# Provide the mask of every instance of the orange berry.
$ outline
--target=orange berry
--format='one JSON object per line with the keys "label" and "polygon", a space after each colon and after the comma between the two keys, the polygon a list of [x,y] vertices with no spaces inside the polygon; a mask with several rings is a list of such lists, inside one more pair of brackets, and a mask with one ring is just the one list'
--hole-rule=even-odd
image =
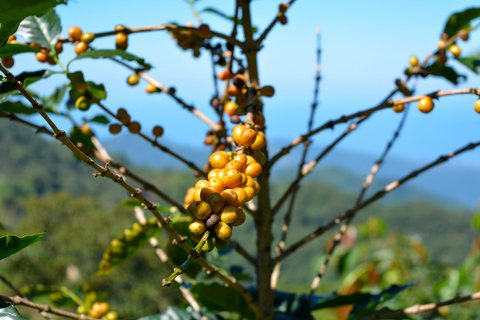
{"label": "orange berry", "polygon": [[419,100],[418,104],[418,108],[421,112],[426,113],[428,113],[432,111],[434,107],[434,103],[431,97],[427,96],[426,96]]}
{"label": "orange berry", "polygon": [[199,36],[204,37],[202,38],[207,38],[211,36],[211,31],[208,25],[204,24],[203,24],[198,27],[198,32]]}
{"label": "orange berry", "polygon": [[123,25],[119,24],[120,25],[116,25],[114,29],[114,31],[122,31],[126,29],[127,28]]}
{"label": "orange berry", "polygon": [[279,12],[284,13],[286,12],[290,5],[286,3],[281,3],[279,6]]}
{"label": "orange berry", "polygon": [[128,37],[126,33],[120,32],[118,33],[117,33],[115,37],[116,43],[118,45],[124,45],[128,43]]}
{"label": "orange berry", "polygon": [[238,107],[238,104],[233,101],[229,101],[225,104],[224,109],[225,113],[229,115],[229,116],[233,116]]}
{"label": "orange berry", "polygon": [[228,240],[231,238],[232,234],[232,230],[230,226],[224,222],[220,221],[214,228],[216,236],[220,239],[223,240]]}
{"label": "orange berry", "polygon": [[225,205],[236,205],[238,201],[238,197],[235,191],[231,189],[225,189],[221,194],[225,202]]}
{"label": "orange berry", "polygon": [[217,151],[210,156],[209,161],[210,164],[213,168],[220,169],[224,168],[227,163],[229,162],[229,158],[228,153],[227,153],[223,151]]}
{"label": "orange berry", "polygon": [[242,75],[240,74],[236,74],[233,79],[233,83],[236,87],[240,89],[241,88],[245,86],[247,81],[245,77]]}
{"label": "orange berry", "polygon": [[150,93],[154,93],[158,91],[158,89],[154,84],[150,83],[148,83],[145,88],[146,92],[152,94]]}
{"label": "orange berry", "polygon": [[187,209],[198,219],[201,220],[205,220],[209,217],[212,212],[210,205],[207,202],[203,201],[197,201],[192,203],[189,207],[191,209]]}
{"label": "orange berry", "polygon": [[207,228],[205,222],[201,220],[194,220],[190,223],[189,228],[189,229],[192,234],[199,235],[203,234],[206,230]]}
{"label": "orange berry", "polygon": [[156,137],[160,137],[164,134],[164,130],[163,127],[159,126],[155,126],[153,129],[153,135]]}
{"label": "orange berry", "polygon": [[245,171],[245,174],[254,178],[260,175],[262,170],[262,168],[260,164],[258,163],[252,163],[248,165]]}
{"label": "orange berry", "polygon": [[136,122],[130,122],[128,125],[128,129],[130,133],[135,134],[136,134],[140,133],[141,129],[141,127],[140,123]]}
{"label": "orange berry", "polygon": [[225,186],[222,179],[218,178],[211,178],[213,179],[209,179],[209,184],[213,190],[214,189],[216,192],[221,193],[225,188]]}
{"label": "orange berry", "polygon": [[81,132],[85,135],[89,136],[93,136],[93,133],[90,126],[91,125],[85,124],[81,127]]}
{"label": "orange berry", "polygon": [[203,200],[201,198],[201,193],[203,188],[196,188],[194,194],[193,199],[194,197],[194,201],[199,201]]}
{"label": "orange berry", "polygon": [[255,191],[255,197],[260,191],[260,186],[258,182],[254,180],[253,181],[253,188]]}
{"label": "orange berry", "polygon": [[220,220],[224,222],[229,224],[234,222],[238,217],[237,208],[234,206],[227,206],[223,208],[220,214]]}
{"label": "orange berry", "polygon": [[260,95],[263,96],[267,97],[271,97],[275,94],[275,90],[273,86],[271,86],[267,85],[269,86],[265,86],[261,88],[260,89]]}
{"label": "orange berry", "polygon": [[75,41],[79,40],[83,32],[82,31],[79,27],[75,26],[73,26],[68,29],[68,33],[72,40]]}
{"label": "orange berry", "polygon": [[95,39],[95,35],[93,33],[89,32],[82,34],[80,38],[80,40],[88,44],[90,44]]}
{"label": "orange berry", "polygon": [[195,188],[202,188],[206,187],[209,183],[209,181],[207,180],[200,180],[195,184]]}
{"label": "orange berry", "polygon": [[417,57],[416,56],[412,56],[409,58],[409,62],[412,67],[414,67],[418,65],[418,61],[419,62]]}
{"label": "orange berry", "polygon": [[233,188],[240,186],[242,182],[242,177],[241,173],[237,170],[233,169],[230,169],[226,170],[222,179],[223,182],[226,187]]}
{"label": "orange berry", "polygon": [[255,191],[252,187],[248,186],[247,186],[243,188],[246,194],[246,202],[247,202],[253,199],[255,195]]}
{"label": "orange berry", "polygon": [[119,124],[111,124],[109,127],[109,132],[112,134],[117,134],[121,132],[122,126]]}
{"label": "orange berry", "polygon": [[243,188],[239,187],[234,188],[233,189],[237,194],[237,206],[242,206],[247,200],[247,196],[246,192]]}
{"label": "orange berry", "polygon": [[234,156],[233,160],[240,162],[244,167],[247,165],[247,156],[244,154],[238,154]]}
{"label": "orange berry", "polygon": [[36,52],[36,57],[37,61],[42,62],[42,63],[47,62],[48,58],[48,55],[42,52]]}
{"label": "orange berry", "polygon": [[5,68],[9,68],[13,67],[14,63],[14,60],[12,56],[8,56],[8,57],[1,58],[1,62],[2,64]]}
{"label": "orange berry", "polygon": [[256,136],[254,141],[253,144],[251,144],[250,148],[253,150],[258,151],[265,147],[266,145],[266,139],[264,134],[259,132]]}
{"label": "orange berry", "polygon": [[470,33],[466,32],[465,33],[461,35],[461,39],[464,41],[467,41],[469,38],[469,34]]}
{"label": "orange berry", "polygon": [[279,17],[279,21],[282,25],[286,25],[288,22],[288,20],[286,16],[284,15],[283,15]]}
{"label": "orange berry", "polygon": [[450,52],[453,56],[458,57],[460,56],[461,52],[460,46],[459,48],[456,44],[452,45],[449,49]]}
{"label": "orange berry", "polygon": [[237,170],[242,173],[243,173],[245,169],[243,164],[241,162],[234,160],[232,160],[228,162],[224,168],[227,169],[233,169]]}
{"label": "orange berry", "polygon": [[229,70],[226,70],[222,71],[218,74],[217,78],[222,81],[224,81],[232,77],[232,75],[230,71]]}
{"label": "orange berry", "polygon": [[63,52],[63,46],[62,42],[57,42],[56,47],[55,45],[55,50],[57,55]]}
{"label": "orange berry", "polygon": [[11,35],[10,35],[7,41],[8,42],[12,42],[10,41],[16,40],[16,36],[17,35],[13,34]]}
{"label": "orange berry", "polygon": [[139,79],[140,79],[138,74],[134,74],[130,76],[127,79],[127,83],[131,86],[137,85],[139,83]]}
{"label": "orange berry", "polygon": [[218,178],[218,174],[221,169],[212,169],[208,174],[208,180],[215,178]]}
{"label": "orange berry", "polygon": [[205,201],[208,197],[210,194],[217,193],[217,190],[214,189],[211,185],[212,184],[208,184],[206,187],[199,189],[196,190],[200,190],[199,196],[201,201]]}
{"label": "orange berry", "polygon": [[230,96],[239,96],[241,92],[240,91],[235,85],[232,85],[228,87],[227,91]]}
{"label": "orange berry", "polygon": [[81,41],[76,44],[74,49],[75,53],[80,54],[86,52],[88,49],[89,48],[87,43]]}
{"label": "orange berry", "polygon": [[480,99],[478,99],[474,104],[474,108],[476,112],[480,114]]}
{"label": "orange berry", "polygon": [[405,107],[405,105],[403,104],[398,104],[400,105],[396,105],[392,107],[393,111],[397,113],[400,113],[404,111]]}

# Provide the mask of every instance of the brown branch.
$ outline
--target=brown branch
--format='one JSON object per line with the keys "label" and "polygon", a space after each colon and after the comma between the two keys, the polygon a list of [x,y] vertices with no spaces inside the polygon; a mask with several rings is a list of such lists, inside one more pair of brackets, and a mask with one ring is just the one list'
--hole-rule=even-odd
{"label": "brown branch", "polygon": [[52,314],[59,316],[73,319],[84,320],[98,320],[87,316],[64,311],[47,305],[38,304],[30,301],[19,296],[14,296],[12,297],[0,295],[0,299],[2,299],[7,302],[13,305],[20,305],[39,310],[40,311]]}
{"label": "brown branch", "polygon": [[[106,177],[119,184],[125,189],[134,197],[144,204],[147,209],[157,218],[161,226],[176,242],[185,252],[190,253],[192,249],[174,229],[170,226],[157,209],[155,204],[150,201],[143,195],[141,190],[133,187],[126,183],[123,177],[112,172],[109,168],[108,163],[102,167],[75,146],[73,142],[69,140],[64,131],[59,130],[44,110],[42,105],[35,100],[23,87],[21,82],[17,81],[13,75],[0,64],[0,71],[6,75],[7,80],[11,82],[17,90],[21,92],[31,103],[33,108],[40,114],[49,125],[54,132],[55,138],[59,140],[83,161],[96,170],[98,172],[93,176],[99,176]],[[237,283],[235,278],[226,276],[220,273],[218,267],[209,264],[203,257],[198,257],[198,262],[205,270],[213,274],[227,285],[238,291],[245,299],[249,306],[258,318],[263,318],[263,314],[253,298],[244,287]]]}
{"label": "brown branch", "polygon": [[236,242],[237,241],[230,240],[230,246],[234,249],[241,255],[249,262],[253,265],[257,264],[256,263],[256,259],[252,256],[242,247],[240,243]]}
{"label": "brown branch", "polygon": [[472,294],[473,295],[459,297],[441,302],[420,305],[418,304],[412,306],[404,309],[378,314],[371,315],[366,317],[359,318],[358,320],[371,320],[388,319],[406,316],[413,314],[418,314],[427,311],[435,310],[443,306],[445,306],[462,303],[466,302],[480,299],[480,291]]}
{"label": "brown branch", "polygon": [[[188,166],[190,168],[195,171],[199,172],[201,175],[206,176],[206,174],[203,170],[199,168],[192,162],[187,160],[170,149],[162,145],[156,140],[154,140],[148,137],[142,133],[140,132],[138,135],[162,151],[172,156]],[[116,119],[121,122],[119,118],[99,101],[95,99],[95,103],[107,113]],[[127,127],[129,126],[122,123],[123,126]]]}
{"label": "brown branch", "polygon": [[426,96],[429,96],[433,98],[437,98],[445,96],[464,94],[469,94],[480,95],[480,89],[476,88],[465,88],[461,89],[457,89],[445,91],[438,91],[424,95],[420,95],[385,101],[374,107],[357,112],[349,115],[343,116],[335,120],[330,120],[314,130],[295,138],[289,146],[285,147],[269,160],[268,164],[270,167],[279,159],[290,152],[290,150],[306,140],[310,137],[326,129],[333,129],[336,124],[344,123],[352,119],[369,115],[377,111],[397,105],[417,101]]}
{"label": "brown branch", "polygon": [[406,182],[414,178],[420,174],[440,164],[445,162],[451,158],[469,150],[473,149],[479,146],[480,142],[474,142],[476,143],[471,143],[455,151],[453,151],[445,155],[441,156],[436,160],[414,171],[398,180],[396,180],[387,185],[384,189],[379,191],[369,198],[358,205],[344,212],[334,219],[326,224],[322,225],[312,232],[292,245],[284,251],[282,255],[276,258],[275,262],[281,261],[300,247],[316,238],[343,221],[355,215],[359,211],[387,194]]}
{"label": "brown branch", "polygon": [[[128,34],[145,32],[160,31],[170,31],[174,30],[185,31],[197,32],[199,30],[196,28],[176,25],[171,23],[163,24],[162,25],[142,27],[126,28],[125,30],[113,31],[102,32],[94,33],[96,39],[98,38],[115,35],[120,32]],[[212,37],[216,37],[224,39],[236,45],[242,47],[243,43],[237,40],[219,32],[211,30],[210,32]],[[63,38],[58,41],[64,43],[69,42],[75,42],[71,39],[67,38]]]}
{"label": "brown branch", "polygon": [[291,183],[289,187],[280,198],[275,205],[272,210],[273,214],[277,213],[291,193],[297,189],[300,182],[305,176],[312,172],[314,168],[324,156],[325,156],[340,142],[352,132],[357,129],[360,124],[368,118],[368,116],[362,116],[358,121],[353,123],[335,140],[322,151],[317,157],[317,158],[308,163],[303,166],[299,174],[295,180]]}
{"label": "brown branch", "polygon": [[[257,46],[260,46],[269,33],[280,19],[280,17],[284,15],[283,13],[278,12],[274,19],[272,21],[269,25],[263,32],[261,35],[256,41]],[[290,6],[296,1],[294,0],[290,0],[288,4]]]}
{"label": "brown branch", "polygon": [[[374,178],[392,147],[394,143],[398,138],[401,131],[402,130],[410,108],[408,106],[403,115],[393,136],[387,144],[379,159],[374,164],[362,185],[362,188],[355,202],[355,206],[358,206],[362,201],[367,189],[371,186]],[[310,302],[314,293],[318,288],[322,280],[334,251],[341,241],[351,222],[354,217],[354,215],[345,221],[340,228],[339,232],[334,237],[334,241],[331,247],[328,251],[324,261],[312,283],[308,299]]]}

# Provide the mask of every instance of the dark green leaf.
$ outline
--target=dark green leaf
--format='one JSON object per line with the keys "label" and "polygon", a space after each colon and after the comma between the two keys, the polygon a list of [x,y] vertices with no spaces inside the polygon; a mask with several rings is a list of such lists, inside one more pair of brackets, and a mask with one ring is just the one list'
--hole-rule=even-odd
{"label": "dark green leaf", "polygon": [[13,254],[14,254],[36,242],[41,241],[43,233],[33,235],[29,235],[22,237],[18,237],[14,235],[8,235],[0,237],[0,260],[1,260]]}
{"label": "dark green leaf", "polygon": [[[2,22],[0,20],[0,47],[2,47],[7,41],[10,35],[12,35],[16,31],[22,20],[23,19],[19,19],[19,20],[6,21]],[[9,1],[9,2],[13,3],[13,1]],[[5,1],[9,0],[4,0],[1,2]]]}
{"label": "dark green leaf", "polygon": [[[26,320],[25,318],[21,316],[14,306],[8,304],[6,305],[2,304],[0,307],[0,319],[9,320]],[[4,301],[2,300],[0,299],[0,301]]]}
{"label": "dark green leaf", "polygon": [[226,311],[237,312],[247,319],[254,319],[254,315],[241,294],[233,288],[216,283],[207,284],[203,283],[197,283],[191,287],[191,290],[198,302],[209,310],[214,312],[221,311]]}
{"label": "dark green leaf", "polygon": [[137,252],[141,247],[147,243],[150,238],[155,237],[159,237],[162,231],[158,226],[156,218],[150,218],[146,224],[142,225],[138,223],[133,224],[130,228],[126,229],[122,234],[114,239],[104,254],[99,266],[99,274],[108,275]]}
{"label": "dark green leaf", "polygon": [[55,52],[55,46],[58,40],[61,30],[60,19],[53,8],[46,13],[40,17],[35,16],[31,16],[22,21],[19,27],[17,32],[22,36],[28,40],[38,44],[45,48],[50,48],[51,52]]}
{"label": "dark green leaf", "polygon": [[0,110],[4,112],[22,114],[32,114],[37,113],[32,107],[28,107],[24,105],[24,104],[20,102],[15,102],[7,101],[0,104]]}
{"label": "dark green leaf", "polygon": [[0,12],[0,23],[7,21],[22,20],[26,17],[35,15],[40,16],[46,13],[50,9],[54,7],[59,4],[65,4],[68,2],[65,0],[17,0],[13,1],[9,0],[0,0],[0,7],[2,8]]}
{"label": "dark green leaf", "polygon": [[89,81],[89,82],[85,83],[87,84],[87,90],[92,96],[94,98],[98,100],[102,100],[106,99],[107,94],[103,85],[104,84],[101,84],[99,85]]}
{"label": "dark green leaf", "polygon": [[97,59],[111,58],[120,57],[125,60],[130,61],[135,61],[141,65],[145,67],[151,67],[151,65],[145,62],[145,60],[132,54],[125,52],[127,51],[116,49],[118,50],[91,50],[83,53],[79,55],[75,58],[70,61],[69,64],[76,60],[88,58]]}
{"label": "dark green leaf", "polygon": [[447,34],[449,38],[457,34],[461,30],[469,29],[471,20],[475,19],[480,17],[480,8],[470,8],[463,11],[452,14],[447,21],[444,30]]}
{"label": "dark green leaf", "polygon": [[170,306],[163,312],[158,314],[146,316],[138,319],[139,320],[198,320],[203,319],[201,314],[208,319],[213,320],[223,320],[224,318],[206,310],[206,309],[202,308],[202,314],[198,313],[190,309],[186,310],[175,306]]}
{"label": "dark green leaf", "polygon": [[431,75],[436,76],[442,77],[456,85],[457,84],[459,83],[459,80],[466,80],[466,76],[458,74],[455,69],[452,68],[435,62],[426,68]]}
{"label": "dark green leaf", "polygon": [[73,127],[70,132],[70,138],[74,141],[78,143],[80,142],[81,143],[85,146],[89,148],[95,149],[95,146],[91,140],[91,138],[89,135],[85,135],[80,128],[74,127]]}
{"label": "dark green leaf", "polygon": [[[47,78],[53,74],[51,71],[45,70],[38,70],[40,71],[30,72],[24,72],[14,78],[18,79],[17,80],[22,82],[25,88],[29,85],[43,78]],[[10,82],[4,82],[0,84],[0,95],[7,93],[8,93],[12,94],[17,92],[17,91]]]}
{"label": "dark green leaf", "polygon": [[480,74],[480,53],[477,53],[469,57],[465,57],[457,58],[457,62],[458,61],[477,74]]}
{"label": "dark green leaf", "polygon": [[94,122],[103,124],[107,124],[111,122],[104,116],[102,115],[98,115],[88,120],[85,121],[88,122]]}
{"label": "dark green leaf", "polygon": [[118,204],[118,206],[123,207],[133,208],[136,207],[142,207],[142,204],[138,199],[134,198],[127,198]]}
{"label": "dark green leaf", "polygon": [[12,44],[8,43],[5,46],[0,49],[0,58],[11,56],[22,53],[33,52],[40,52],[40,48],[34,48],[27,45],[16,44]]}
{"label": "dark green leaf", "polygon": [[333,293],[321,300],[317,303],[315,305],[311,306],[311,310],[316,310],[326,308],[336,307],[344,305],[355,305],[355,308],[358,308],[373,304],[377,304],[385,301],[390,299],[397,294],[416,283],[408,283],[404,285],[393,285],[377,294],[366,293],[362,293],[358,292],[350,295],[340,295]]}

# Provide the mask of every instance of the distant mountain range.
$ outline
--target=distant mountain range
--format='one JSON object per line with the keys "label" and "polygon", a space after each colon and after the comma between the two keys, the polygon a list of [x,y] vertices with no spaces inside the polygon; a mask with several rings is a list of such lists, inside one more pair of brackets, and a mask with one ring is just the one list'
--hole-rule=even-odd
{"label": "distant mountain range", "polygon": [[[480,202],[480,166],[476,167],[468,166],[452,160],[419,176],[386,197],[386,201],[400,201],[425,199],[453,206],[460,206],[472,209],[477,209]],[[358,192],[365,177],[378,156],[370,154],[363,154],[339,148],[334,150],[322,160],[318,167],[307,179],[312,180],[318,180],[348,192]],[[102,142],[113,156],[120,157],[134,164],[151,168],[168,168],[181,169],[187,167],[171,156],[162,152],[143,140],[131,135],[121,135]],[[429,160],[421,161],[393,156],[387,158],[380,170],[370,191],[374,191],[426,164]],[[159,142],[177,152],[202,168],[210,152],[208,147],[194,147],[180,144],[176,142],[159,140]],[[295,176],[302,148],[298,147],[278,162],[274,172],[283,173],[275,176],[289,179]],[[272,154],[279,150],[287,142],[273,141],[270,145],[269,150],[273,150]],[[322,146],[313,144],[309,152],[312,158],[322,151]]]}

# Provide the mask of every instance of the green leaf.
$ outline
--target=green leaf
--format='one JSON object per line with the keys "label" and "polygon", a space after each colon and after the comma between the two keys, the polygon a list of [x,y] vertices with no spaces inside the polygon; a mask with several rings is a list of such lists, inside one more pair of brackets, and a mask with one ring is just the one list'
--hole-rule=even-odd
{"label": "green leaf", "polygon": [[63,100],[65,96],[67,90],[69,86],[69,84],[65,84],[61,86],[56,88],[51,96],[47,97],[43,97],[42,99],[44,106],[50,108],[56,111],[58,107]]}
{"label": "green leaf", "polygon": [[20,251],[38,241],[42,241],[42,236],[44,232],[37,234],[33,235],[29,235],[22,237],[18,237],[14,235],[8,235],[0,237],[0,260],[1,260]]}
{"label": "green leaf", "polygon": [[123,207],[131,208],[138,207],[142,207],[142,204],[138,199],[134,198],[131,197],[131,198],[124,199],[123,201],[118,204],[118,206]]}
{"label": "green leaf", "polygon": [[477,74],[480,74],[480,52],[468,57],[463,57],[457,58],[457,62],[458,61]]}
{"label": "green leaf", "polygon": [[0,58],[11,56],[22,53],[33,52],[40,52],[40,48],[34,48],[27,45],[16,44],[12,44],[8,43],[5,46],[0,49]]}
{"label": "green leaf", "polygon": [[9,320],[26,320],[25,318],[21,316],[14,306],[11,305],[6,303],[2,300],[0,298],[0,302],[4,302],[0,305],[0,319]]}
{"label": "green leaf", "polygon": [[89,82],[86,83],[87,87],[87,90],[92,96],[93,97],[98,100],[102,100],[106,99],[107,95],[106,91],[103,85],[104,84],[99,84],[99,85],[89,81]]}
{"label": "green leaf", "polygon": [[158,314],[146,316],[138,319],[139,320],[198,320],[203,319],[202,315],[208,319],[213,320],[223,320],[224,318],[217,315],[209,311],[202,307],[202,314],[196,312],[190,308],[185,310],[175,306],[168,306],[164,312]]}
{"label": "green leaf", "polygon": [[54,7],[59,4],[65,4],[68,2],[65,0],[17,0],[13,1],[9,0],[0,0],[0,7],[2,8],[0,12],[0,23],[7,21],[22,20],[26,17],[35,15],[40,16],[46,13],[50,9]]}
{"label": "green leaf", "polygon": [[107,124],[111,122],[104,116],[102,115],[98,115],[90,119],[86,120],[86,122],[94,122],[103,124]]}
{"label": "green leaf", "polygon": [[23,19],[19,19],[19,20],[0,22],[0,47],[2,47],[7,41],[10,35],[12,35],[18,28],[22,20]]}
{"label": "green leaf", "polygon": [[476,213],[472,218],[471,223],[472,227],[476,229],[480,229],[480,212]]}
{"label": "green leaf", "polygon": [[456,85],[457,84],[459,83],[459,79],[462,80],[466,80],[466,76],[458,74],[455,69],[452,68],[435,62],[426,68],[430,75],[442,77]]}
{"label": "green leaf", "polygon": [[247,319],[253,319],[255,318],[251,310],[248,306],[243,296],[239,292],[232,288],[216,283],[207,284],[199,282],[192,286],[191,290],[198,302],[209,310],[216,312],[224,311],[237,312]]}
{"label": "green leaf", "polygon": [[375,305],[390,299],[397,294],[416,283],[408,283],[404,285],[393,285],[377,294],[366,293],[362,293],[358,292],[350,295],[340,295],[333,293],[326,297],[325,299],[321,300],[310,308],[312,310],[317,310],[325,308],[329,308],[352,304],[355,305],[355,309],[362,307],[368,306]]}
{"label": "green leaf", "polygon": [[108,275],[120,266],[124,262],[128,260],[132,256],[144,245],[145,245],[151,237],[159,237],[162,231],[162,229],[158,227],[156,218],[150,218],[146,224],[142,225],[135,223],[129,228],[125,230],[122,234],[114,239],[104,254],[99,266],[99,274],[104,275]]}
{"label": "green leaf", "polygon": [[452,14],[447,21],[444,30],[447,34],[449,38],[457,34],[461,30],[469,29],[471,20],[475,19],[480,17],[480,8],[470,8],[463,11]]}
{"label": "green leaf", "polygon": [[70,138],[77,143],[81,143],[85,146],[92,149],[95,149],[95,146],[91,140],[91,138],[89,135],[85,135],[80,128],[76,127],[73,127],[70,132]]}
{"label": "green leaf", "polygon": [[20,102],[12,102],[8,101],[0,104],[0,110],[4,112],[22,114],[32,114],[37,113],[32,107],[28,107],[22,103]]}
{"label": "green leaf", "polygon": [[31,16],[23,20],[19,27],[17,32],[26,39],[38,44],[45,48],[50,48],[51,52],[55,52],[55,46],[58,40],[61,30],[60,19],[58,15],[56,14],[54,9],[50,9],[47,13],[40,17],[35,16]]}
{"label": "green leaf", "polygon": [[[46,78],[47,78],[53,74],[53,72],[46,70],[38,70],[40,71],[30,72],[24,72],[19,75],[15,77],[18,81],[22,82],[24,86],[24,88],[26,88],[31,84],[41,79]],[[18,92],[13,86],[12,83],[8,82],[4,82],[0,84],[0,95],[6,94],[7,93],[12,94]]]}
{"label": "green leaf", "polygon": [[135,61],[144,67],[151,68],[151,65],[145,62],[143,58],[138,57],[123,50],[115,49],[117,50],[91,50],[83,53],[79,55],[68,63],[69,64],[76,60],[88,58],[97,59],[111,58],[120,57],[125,60],[130,61]]}

